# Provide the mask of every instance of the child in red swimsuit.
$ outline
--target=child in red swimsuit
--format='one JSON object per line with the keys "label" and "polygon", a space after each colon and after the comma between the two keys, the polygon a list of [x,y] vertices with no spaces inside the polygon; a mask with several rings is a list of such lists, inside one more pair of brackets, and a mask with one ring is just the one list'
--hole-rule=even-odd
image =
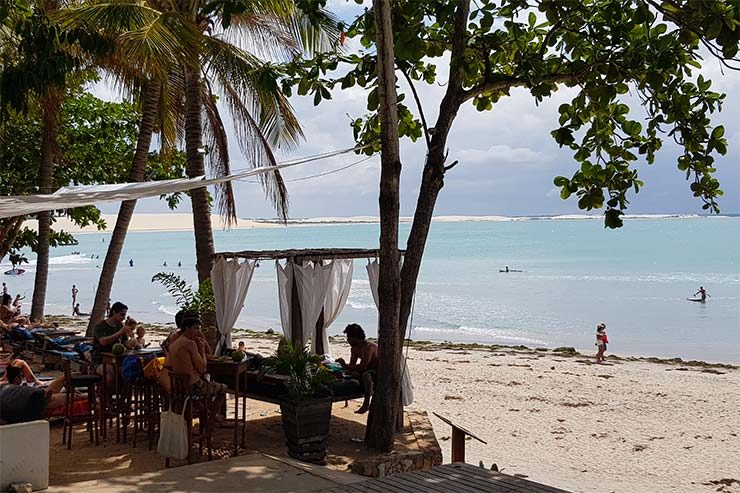
{"label": "child in red swimsuit", "polygon": [[607,348],[608,338],[606,331],[605,332],[606,326],[603,322],[597,326],[596,337],[596,345],[598,349],[597,353],[596,358],[597,363],[605,360],[604,355]]}

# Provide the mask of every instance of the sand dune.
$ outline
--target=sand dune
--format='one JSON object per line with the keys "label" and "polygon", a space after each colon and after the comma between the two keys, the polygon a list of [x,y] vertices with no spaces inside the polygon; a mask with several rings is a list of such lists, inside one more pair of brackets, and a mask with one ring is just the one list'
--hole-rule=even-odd
{"label": "sand dune", "polygon": [[[188,213],[166,213],[162,214],[134,214],[128,231],[189,231],[193,229],[192,215]],[[95,227],[79,228],[66,217],[59,217],[55,223],[55,228],[74,233],[90,233],[101,232]],[[232,225],[231,229],[261,228],[278,227],[274,224],[258,222],[252,220],[238,219],[236,224]],[[104,214],[103,216],[108,226],[103,232],[112,232],[116,222],[117,214]],[[224,229],[223,217],[216,215],[211,215],[213,230]],[[36,228],[36,221],[28,221],[27,225],[32,228]]]}

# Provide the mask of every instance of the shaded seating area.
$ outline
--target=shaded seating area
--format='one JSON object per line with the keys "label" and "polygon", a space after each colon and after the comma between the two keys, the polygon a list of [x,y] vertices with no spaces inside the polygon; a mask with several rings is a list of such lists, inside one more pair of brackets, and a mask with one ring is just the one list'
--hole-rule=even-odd
{"label": "shaded seating area", "polygon": [[[275,261],[281,324],[284,335],[294,346],[302,347],[310,343],[312,353],[326,356],[330,361],[332,355],[328,337],[328,329],[337,318],[345,305],[351,288],[355,260],[367,260],[366,270],[373,297],[377,306],[377,293],[379,276],[378,249],[330,248],[315,249],[301,249],[223,252],[214,254],[214,266],[211,273],[216,301],[217,320],[220,336],[216,351],[218,355],[223,347],[231,348],[231,331],[243,308],[255,266],[261,261]],[[247,376],[249,384],[246,390],[249,397],[275,403],[277,383],[268,379],[261,382],[255,373]],[[339,391],[335,400],[340,401],[362,397],[362,390],[349,382],[335,388]],[[404,405],[409,405],[414,401],[410,374],[404,361],[402,384]],[[405,252],[399,249],[399,256]]]}

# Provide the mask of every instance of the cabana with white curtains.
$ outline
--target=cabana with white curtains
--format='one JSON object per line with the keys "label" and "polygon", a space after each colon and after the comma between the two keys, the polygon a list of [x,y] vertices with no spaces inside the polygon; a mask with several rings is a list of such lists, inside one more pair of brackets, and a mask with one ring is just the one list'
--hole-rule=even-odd
{"label": "cabana with white curtains", "polygon": [[[230,332],[242,309],[256,262],[260,260],[275,260],[281,321],[285,337],[301,347],[311,341],[311,351],[317,354],[331,354],[327,330],[340,314],[347,301],[352,281],[354,259],[362,258],[371,259],[379,257],[379,250],[357,249],[310,249],[306,250],[289,250],[226,252],[217,254],[212,273],[217,309],[217,319],[220,334],[219,347],[223,344],[230,345]],[[409,371],[404,357],[402,371],[402,389],[404,406],[413,403],[413,392]],[[367,272],[374,302],[378,306],[378,284],[379,264],[376,260],[368,263]],[[240,264],[238,258],[247,260]]]}

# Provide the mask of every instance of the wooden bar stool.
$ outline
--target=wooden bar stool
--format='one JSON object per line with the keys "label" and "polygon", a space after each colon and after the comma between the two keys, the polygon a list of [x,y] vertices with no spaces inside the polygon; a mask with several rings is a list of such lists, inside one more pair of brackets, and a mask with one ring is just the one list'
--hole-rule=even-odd
{"label": "wooden bar stool", "polygon": [[154,441],[159,423],[161,408],[161,401],[160,386],[157,378],[150,378],[145,376],[143,370],[144,362],[139,360],[139,376],[133,384],[131,392],[131,404],[133,408],[133,435],[132,444],[135,448],[137,444],[137,433],[142,430],[147,432],[149,450],[153,450]]}
{"label": "wooden bar stool", "polygon": [[[189,449],[187,460],[188,464],[192,464],[192,445],[197,442],[199,446],[199,454],[202,455],[204,440],[208,449],[208,461],[212,460],[212,430],[209,424],[209,408],[207,398],[192,394],[189,375],[176,373],[169,371],[171,390],[169,398],[173,411],[183,414],[187,424]],[[194,434],[193,427],[193,417],[198,417],[198,431]],[[169,467],[170,459],[166,457],[165,466]]]}
{"label": "wooden bar stool", "polygon": [[[63,359],[64,377],[64,386],[66,390],[63,431],[63,444],[66,443],[68,450],[71,450],[73,426],[74,422],[86,422],[90,437],[90,443],[99,444],[98,424],[95,411],[96,407],[96,397],[95,386],[100,382],[101,376],[94,374],[73,374],[71,370],[71,364],[70,359]],[[77,389],[85,389],[87,394],[87,399],[88,409],[86,413],[80,414],[74,414],[74,394]]]}

